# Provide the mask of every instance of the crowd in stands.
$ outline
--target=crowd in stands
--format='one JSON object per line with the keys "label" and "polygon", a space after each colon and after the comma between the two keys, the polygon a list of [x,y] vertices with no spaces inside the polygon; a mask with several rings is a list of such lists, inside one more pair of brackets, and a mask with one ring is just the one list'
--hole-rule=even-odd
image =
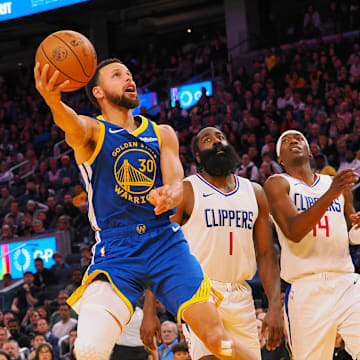
{"label": "crowd in stands", "polygon": [[[239,175],[261,184],[270,176],[283,170],[276,160],[275,143],[281,132],[291,129],[301,130],[308,139],[313,156],[311,162],[315,172],[332,175],[352,166],[360,175],[360,38],[348,39],[339,34],[334,42],[315,41],[310,45],[304,41],[295,44],[287,50],[267,49],[256,58],[251,68],[239,67],[233,74],[226,73],[226,43],[221,35],[195,46],[191,42],[171,53],[168,49],[150,44],[145,56],[135,58],[127,57],[123,61],[130,66],[138,86],[157,90],[161,96],[157,115],[151,117],[143,107],[141,111],[159,124],[170,124],[177,132],[180,145],[180,156],[187,176],[196,172],[196,164],[191,148],[194,137],[202,127],[213,126],[221,129],[239,154],[240,162],[237,171]],[[79,254],[78,263],[69,265],[59,252],[52,255],[55,263],[52,269],[45,269],[41,257],[35,260],[36,273],[25,272],[23,285],[0,314],[0,355],[0,359],[22,360],[45,359],[42,354],[51,353],[51,359],[73,359],[72,347],[76,336],[76,316],[65,303],[66,298],[79,286],[83,272],[90,260],[90,247],[94,240],[94,233],[89,226],[87,197],[71,151],[64,141],[64,134],[53,122],[49,111],[34,87],[30,69],[21,68],[15,73],[0,76],[0,243],[6,243],[21,236],[37,236],[55,231],[67,231],[71,237],[72,251]],[[209,97],[204,90],[196,106],[186,110],[177,102],[173,106],[167,96],[169,84],[182,83],[204,72],[214,76],[214,93]],[[185,352],[180,335],[171,322],[176,319],[160,305],[158,311],[162,323],[170,329],[170,341],[165,339],[159,353],[161,359],[172,359],[168,353]],[[72,94],[65,94],[63,99],[79,113],[93,115],[98,114],[87,100],[83,90]],[[357,272],[360,272],[360,250],[353,246],[352,253]],[[1,287],[11,286],[13,280],[6,274]],[[359,191],[355,192],[355,208],[360,209]],[[264,308],[261,294],[257,308]],[[175,339],[181,342],[174,350]],[[44,340],[52,346],[43,345]]]}

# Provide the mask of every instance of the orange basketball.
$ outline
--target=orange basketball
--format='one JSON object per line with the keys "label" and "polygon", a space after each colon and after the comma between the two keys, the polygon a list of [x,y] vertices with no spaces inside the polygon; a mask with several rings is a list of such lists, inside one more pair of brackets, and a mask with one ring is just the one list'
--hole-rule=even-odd
{"label": "orange basketball", "polygon": [[86,85],[91,79],[95,72],[97,64],[97,58],[95,49],[91,42],[83,35],[77,32],[69,30],[62,30],[51,34],[42,41],[37,50],[35,58],[35,62],[40,62],[40,69],[47,63],[49,63],[48,80],[57,69],[60,73],[55,84],[57,85],[67,80],[71,82],[61,91],[69,92],[77,90]]}

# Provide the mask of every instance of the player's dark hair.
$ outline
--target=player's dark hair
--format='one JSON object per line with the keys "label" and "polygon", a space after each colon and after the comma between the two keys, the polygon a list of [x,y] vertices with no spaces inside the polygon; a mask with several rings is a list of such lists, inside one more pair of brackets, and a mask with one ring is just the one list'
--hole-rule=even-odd
{"label": "player's dark hair", "polygon": [[115,63],[123,64],[124,63],[120,60],[116,58],[110,58],[102,61],[98,64],[94,75],[92,78],[88,83],[85,88],[86,93],[88,97],[92,104],[96,106],[97,108],[101,108],[100,107],[97,100],[94,96],[92,92],[93,88],[98,85],[99,71],[104,67],[110,64]]}
{"label": "player's dark hair", "polygon": [[200,151],[198,143],[199,139],[198,135],[194,136],[192,143],[192,149],[193,155],[195,159],[196,163],[198,163],[197,159],[196,158],[196,153],[197,155]]}

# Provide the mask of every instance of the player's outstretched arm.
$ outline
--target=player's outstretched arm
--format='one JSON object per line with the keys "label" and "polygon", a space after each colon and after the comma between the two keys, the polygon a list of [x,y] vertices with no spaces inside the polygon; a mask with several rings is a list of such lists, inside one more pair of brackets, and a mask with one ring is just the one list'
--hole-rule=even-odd
{"label": "player's outstretched arm", "polygon": [[280,298],[280,270],[273,244],[272,231],[271,225],[269,221],[269,209],[266,197],[262,188],[259,184],[253,183],[253,187],[255,192],[259,211],[257,219],[254,226],[254,230],[253,234],[257,257],[257,262],[259,271],[259,275],[269,303],[268,311],[263,323],[262,332],[268,331],[268,336],[267,347],[269,350],[274,349],[279,346],[283,335],[283,321],[282,308]]}
{"label": "player's outstretched arm", "polygon": [[47,79],[49,67],[48,63],[41,69],[39,63],[36,63],[34,70],[35,86],[50,108],[55,122],[65,133],[67,144],[75,149],[79,149],[88,143],[90,139],[94,140],[99,131],[99,126],[95,120],[91,118],[83,116],[79,116],[74,110],[61,101],[61,95],[62,89],[67,85],[68,80],[56,86],[56,80],[60,74],[56,70],[49,80]]}
{"label": "player's outstretched arm", "polygon": [[179,144],[174,130],[170,126],[162,125],[159,128],[162,143],[161,146],[161,166],[163,186],[152,190],[149,195],[149,200],[155,207],[154,211],[157,215],[167,211],[177,206],[182,201],[183,195],[183,180],[184,174],[181,162],[179,156]]}
{"label": "player's outstretched arm", "polygon": [[326,192],[309,208],[303,212],[299,213],[289,195],[289,191],[290,187],[287,181],[281,176],[272,176],[265,182],[264,187],[272,215],[286,237],[292,241],[296,242],[300,242],[308,232],[309,233],[320,220],[333,200],[337,199],[345,190],[351,188],[358,179],[357,174],[351,169],[347,169],[334,176],[332,184]]}

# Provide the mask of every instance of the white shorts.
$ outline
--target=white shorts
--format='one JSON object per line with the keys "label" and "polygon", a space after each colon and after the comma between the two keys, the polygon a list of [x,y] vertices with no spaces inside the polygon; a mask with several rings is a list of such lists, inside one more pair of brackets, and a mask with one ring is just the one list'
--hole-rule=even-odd
{"label": "white shorts", "polygon": [[[259,360],[261,360],[261,355],[257,329],[255,311],[251,288],[247,283],[224,283],[211,280],[212,286],[225,297],[218,308],[219,314],[226,330],[242,344],[246,346],[254,352]],[[190,328],[187,324],[183,324],[183,330],[192,360],[197,360],[201,358],[212,354]]]}
{"label": "white shorts", "polygon": [[353,273],[319,273],[296,280],[289,288],[285,298],[285,322],[289,336],[289,340],[295,360],[332,360],[335,343],[336,333],[340,334],[344,340],[346,351],[355,359],[360,360],[360,275]]}

